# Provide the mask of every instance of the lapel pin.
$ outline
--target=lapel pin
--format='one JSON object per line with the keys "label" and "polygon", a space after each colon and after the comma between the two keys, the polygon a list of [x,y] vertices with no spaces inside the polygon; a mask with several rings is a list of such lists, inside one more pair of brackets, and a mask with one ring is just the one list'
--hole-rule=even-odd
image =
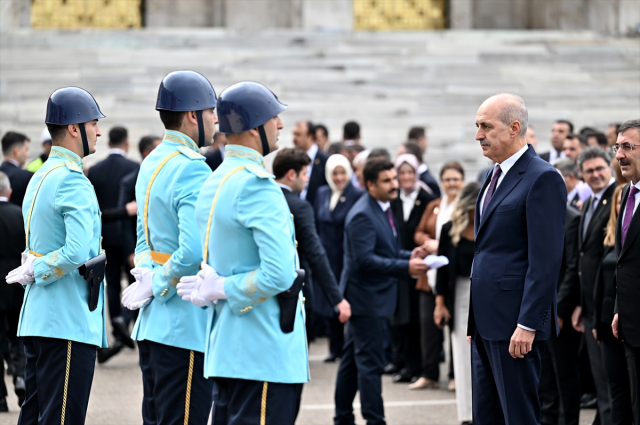
{"label": "lapel pin", "polygon": [[607,200],[605,200],[607,199],[603,200],[602,204],[603,202],[603,205],[605,205],[607,204]]}
{"label": "lapel pin", "polygon": [[339,202],[345,202],[346,200],[347,199],[343,196],[341,196],[339,200],[341,201]]}
{"label": "lapel pin", "polygon": [[320,163],[320,159],[318,158],[316,158],[314,162],[315,165],[319,165]]}
{"label": "lapel pin", "polygon": [[420,200],[416,200],[415,205],[418,206],[422,203],[421,202]]}

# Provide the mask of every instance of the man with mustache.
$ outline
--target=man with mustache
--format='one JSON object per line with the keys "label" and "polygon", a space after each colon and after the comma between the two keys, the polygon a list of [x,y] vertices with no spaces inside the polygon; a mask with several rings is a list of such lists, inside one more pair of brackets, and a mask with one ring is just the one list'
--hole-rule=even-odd
{"label": "man with mustache", "polygon": [[617,223],[615,248],[618,261],[618,267],[616,271],[616,282],[617,296],[615,314],[612,325],[613,335],[624,341],[626,355],[630,381],[632,409],[635,425],[640,425],[640,316],[637,311],[640,300],[640,287],[639,283],[640,269],[640,214],[637,209],[640,202],[640,119],[626,121],[620,126],[617,140],[613,147],[620,165],[622,175],[630,180],[622,192],[619,218]]}
{"label": "man with mustache", "polygon": [[423,261],[426,251],[419,247],[412,252],[401,250],[397,226],[390,209],[390,201],[398,196],[398,181],[393,163],[383,157],[367,161],[363,173],[367,192],[356,202],[347,216],[345,226],[344,268],[340,284],[345,299],[351,304],[352,314],[347,326],[347,332],[336,383],[335,398],[336,411],[334,425],[354,425],[353,403],[356,393],[359,389],[363,416],[369,425],[385,425],[382,395],[381,376],[386,363],[384,351],[386,320],[396,312],[398,278],[426,274],[427,268]]}
{"label": "man with mustache", "polygon": [[529,114],[522,98],[512,94],[502,93],[489,98],[479,107],[476,118],[477,138],[482,148],[483,155],[497,163],[487,176],[476,205],[475,224],[475,253],[471,276],[471,298],[468,329],[471,346],[473,410],[473,424],[478,425],[497,425],[501,424],[540,425],[540,407],[538,392],[544,341],[558,331],[556,309],[556,289],[563,255],[567,192],[561,175],[548,163],[539,157],[525,139]]}

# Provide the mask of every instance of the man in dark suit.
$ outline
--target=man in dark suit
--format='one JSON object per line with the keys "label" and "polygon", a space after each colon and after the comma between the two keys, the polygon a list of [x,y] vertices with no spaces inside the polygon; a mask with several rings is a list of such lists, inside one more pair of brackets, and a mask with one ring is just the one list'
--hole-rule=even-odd
{"label": "man in dark suit", "polygon": [[293,127],[293,140],[295,147],[307,153],[311,161],[306,172],[309,179],[307,184],[300,194],[300,197],[307,200],[313,206],[318,188],[327,184],[325,173],[325,165],[329,155],[322,151],[315,142],[315,128],[311,122],[307,121],[300,121]]}
{"label": "man in dark suit", "polygon": [[[578,425],[580,409],[581,386],[579,365],[577,361],[581,335],[571,325],[571,316],[580,299],[580,289],[578,271],[578,234],[581,214],[574,208],[567,206],[566,211],[566,223],[564,239],[564,249],[558,284],[557,307],[557,313],[560,331],[557,337],[552,333],[551,337],[546,343],[546,349],[543,355],[539,394],[541,399],[542,417],[542,424],[554,425],[561,423],[568,425]],[[557,162],[554,164],[558,170]]]}
{"label": "man in dark suit", "polygon": [[604,252],[604,241],[606,234],[606,228],[611,209],[612,196],[615,189],[615,180],[612,176],[609,157],[607,153],[598,147],[590,147],[582,151],[578,159],[578,165],[586,182],[593,192],[592,196],[585,201],[579,231],[579,270],[581,293],[580,305],[574,310],[572,322],[575,329],[580,332],[584,332],[584,336],[595,386],[598,405],[598,413],[602,423],[607,424],[611,422],[611,410],[607,380],[599,345],[590,330],[593,329],[594,301],[593,295],[596,277]]}
{"label": "man in dark suit", "polygon": [[205,161],[214,172],[222,163],[224,159],[225,147],[227,143],[225,134],[220,133],[216,132],[214,136],[214,140],[211,146],[204,155],[205,157]]}
{"label": "man in dark suit", "polygon": [[569,134],[573,133],[574,127],[570,121],[564,120],[556,120],[552,126],[551,139],[552,147],[550,151],[542,153],[538,156],[549,163],[553,163],[557,159],[565,157],[563,150],[563,145],[565,140]]}
{"label": "man in dark suit", "polygon": [[398,228],[390,208],[390,201],[398,196],[398,184],[394,167],[390,161],[382,158],[367,161],[364,170],[364,179],[368,194],[364,195],[354,204],[345,221],[344,267],[340,283],[344,296],[351,305],[352,316],[347,325],[347,334],[338,373],[335,392],[336,413],[334,420],[335,425],[354,425],[353,403],[356,393],[359,389],[363,416],[369,425],[385,425],[382,395],[381,377],[386,363],[384,350],[387,319],[396,311],[398,278],[423,275],[428,271],[422,259],[426,253],[422,248],[417,248],[412,252],[400,249]]}
{"label": "man in dark suit", "polygon": [[[130,266],[121,243],[122,239],[122,226],[120,221],[103,220],[102,231],[103,240],[102,245],[107,256],[107,263],[105,273],[107,284],[107,296],[110,316],[116,341],[110,348],[102,350],[99,360],[106,361],[104,354],[113,352],[119,346],[125,344],[133,349],[133,342],[130,337],[128,330],[121,316],[121,305],[120,298],[122,273],[125,273],[131,284],[135,279],[129,274]],[[110,154],[106,159],[89,168],[88,177],[94,188],[101,211],[111,210],[118,207],[120,184],[123,177],[133,171],[139,169],[139,164],[126,158],[126,154],[129,148],[128,133],[124,127],[113,127],[109,133],[109,140]]]}
{"label": "man in dark suit", "polygon": [[640,316],[638,312],[640,300],[640,214],[638,206],[640,202],[640,119],[627,121],[620,126],[617,142],[613,147],[623,175],[631,181],[622,192],[620,213],[616,229],[616,241],[615,246],[617,258],[616,280],[617,294],[615,314],[612,325],[612,329],[615,336],[624,341],[631,388],[632,406],[635,425],[640,425]]}
{"label": "man in dark suit", "polygon": [[[8,362],[13,374],[14,389],[21,405],[25,398],[26,391],[24,378],[25,364],[25,356],[21,338],[17,337],[18,324],[24,295],[24,289],[22,285],[6,284],[5,277],[8,273],[21,265],[21,254],[25,248],[25,234],[21,208],[9,202],[12,192],[9,179],[5,173],[0,172],[0,242],[0,294],[0,342],[6,339],[9,349],[9,357]],[[9,411],[6,400],[7,390],[4,381],[4,368],[2,364],[0,378],[0,412]]]}
{"label": "man in dark suit", "polygon": [[563,177],[567,191],[567,204],[576,211],[580,211],[579,207],[580,201],[579,185],[581,182],[578,176],[578,170],[576,162],[568,158],[560,159],[553,163],[554,167],[560,172]]}
{"label": "man in dark suit", "polygon": [[477,201],[475,218],[476,248],[471,277],[471,298],[468,329],[472,359],[473,424],[478,425],[496,425],[501,424],[540,425],[540,402],[538,396],[542,354],[545,342],[557,330],[556,307],[557,283],[563,256],[566,207],[566,190],[560,175],[552,166],[538,157],[533,148],[525,142],[528,114],[523,100],[515,95],[503,93],[489,98],[479,107],[476,118],[476,138],[480,143],[484,156],[496,162],[493,172],[488,175]]}
{"label": "man in dark suit", "polygon": [[[302,150],[288,148],[280,150],[273,163],[273,171],[276,178],[276,182],[281,188],[293,217],[301,267],[305,270],[305,284],[303,291],[306,299],[304,308],[308,312],[312,312],[315,283],[321,286],[328,298],[329,303],[337,309],[342,323],[346,322],[351,315],[349,303],[345,300],[341,293],[328,261],[325,250],[321,243],[317,233],[313,208],[308,202],[300,199],[299,195],[308,181],[307,170],[311,159]],[[313,315],[307,315],[307,329],[310,330]]]}
{"label": "man in dark suit", "polygon": [[10,202],[21,207],[26,190],[33,173],[22,169],[28,158],[30,141],[25,135],[20,133],[9,131],[2,137],[2,149],[4,157],[4,161],[0,166],[0,171],[4,172],[8,177],[10,181],[12,189],[12,195]]}

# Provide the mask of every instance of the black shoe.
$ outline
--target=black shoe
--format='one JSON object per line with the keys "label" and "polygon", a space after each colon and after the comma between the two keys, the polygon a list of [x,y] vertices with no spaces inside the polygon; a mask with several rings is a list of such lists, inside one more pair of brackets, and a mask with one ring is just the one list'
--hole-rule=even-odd
{"label": "black shoe", "polygon": [[25,400],[26,396],[26,388],[24,378],[21,376],[17,376],[15,377],[14,378],[14,391],[18,398],[18,402],[19,406],[23,406],[22,405]]}
{"label": "black shoe", "polygon": [[394,374],[400,372],[401,368],[401,367],[392,362],[390,362],[390,363],[386,365],[383,371],[384,374]]}
{"label": "black shoe", "polygon": [[0,412],[9,412],[8,405],[6,399],[6,397],[0,397]]}
{"label": "black shoe", "polygon": [[101,364],[106,362],[112,357],[120,352],[124,346],[122,342],[117,339],[112,347],[99,349],[97,355],[98,363]]}
{"label": "black shoe", "polygon": [[338,356],[334,354],[331,354],[322,361],[325,363],[335,363],[339,358]]}
{"label": "black shoe", "polygon": [[583,394],[580,400],[580,408],[583,409],[593,409],[597,408],[597,399],[595,395],[593,394]]}
{"label": "black shoe", "polygon": [[410,383],[412,378],[413,378],[413,374],[407,369],[405,368],[400,371],[400,372],[393,375],[391,380],[395,383]]}
{"label": "black shoe", "polygon": [[112,319],[112,325],[114,330],[114,334],[116,338],[120,341],[126,346],[132,349],[136,347],[133,340],[130,336],[125,320],[119,316]]}

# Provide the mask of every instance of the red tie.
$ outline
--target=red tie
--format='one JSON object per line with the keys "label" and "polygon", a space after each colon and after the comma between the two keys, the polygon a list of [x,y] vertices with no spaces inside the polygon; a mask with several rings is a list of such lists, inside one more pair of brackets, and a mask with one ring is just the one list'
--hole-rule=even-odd
{"label": "red tie", "polygon": [[387,208],[386,213],[390,224],[393,232],[394,236],[397,234],[395,225],[391,211],[391,209],[389,208]]}

